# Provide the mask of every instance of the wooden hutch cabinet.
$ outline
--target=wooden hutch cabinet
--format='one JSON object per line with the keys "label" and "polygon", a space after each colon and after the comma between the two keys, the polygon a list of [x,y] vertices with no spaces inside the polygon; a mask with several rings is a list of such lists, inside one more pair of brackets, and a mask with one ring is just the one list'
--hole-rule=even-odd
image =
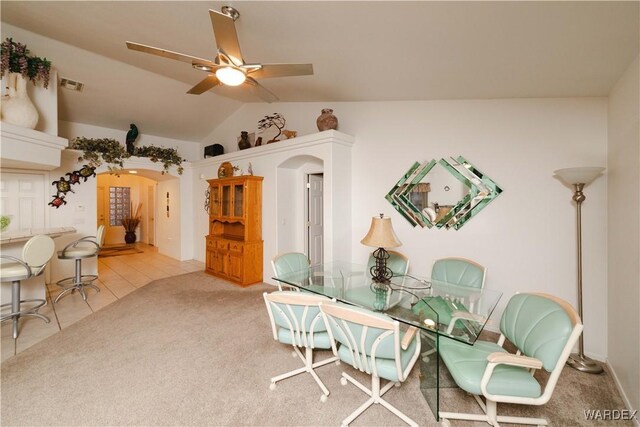
{"label": "wooden hutch cabinet", "polygon": [[263,177],[253,176],[232,177],[208,180],[210,193],[209,234],[206,238],[206,272],[216,276],[244,286],[261,282],[263,277],[263,249],[261,212],[262,204],[262,183]]}

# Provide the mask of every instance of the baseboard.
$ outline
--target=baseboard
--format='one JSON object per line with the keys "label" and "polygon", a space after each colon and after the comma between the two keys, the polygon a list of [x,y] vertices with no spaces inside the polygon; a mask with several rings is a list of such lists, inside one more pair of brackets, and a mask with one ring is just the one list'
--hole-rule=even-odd
{"label": "baseboard", "polygon": [[[607,366],[612,375],[617,388],[620,393],[624,403],[627,409],[631,411],[638,409],[633,407],[622,387],[618,377],[616,373],[611,364],[607,360]],[[640,420],[638,416],[633,420],[635,426],[640,427]]]}

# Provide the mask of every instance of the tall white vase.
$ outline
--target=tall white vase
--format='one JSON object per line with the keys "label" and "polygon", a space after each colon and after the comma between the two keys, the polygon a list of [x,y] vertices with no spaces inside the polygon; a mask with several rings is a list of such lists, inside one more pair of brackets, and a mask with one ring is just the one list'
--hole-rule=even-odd
{"label": "tall white vase", "polygon": [[8,86],[7,96],[2,98],[1,119],[4,122],[31,129],[35,128],[38,122],[39,115],[37,110],[32,102],[29,98],[27,92],[27,84],[28,80],[18,73],[10,73],[7,78]]}

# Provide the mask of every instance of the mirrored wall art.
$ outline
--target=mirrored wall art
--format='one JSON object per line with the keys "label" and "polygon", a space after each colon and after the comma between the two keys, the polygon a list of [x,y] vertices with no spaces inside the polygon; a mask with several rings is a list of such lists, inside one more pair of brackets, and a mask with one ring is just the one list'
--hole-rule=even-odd
{"label": "mirrored wall art", "polygon": [[501,188],[491,179],[468,162],[461,156],[454,158],[443,158],[438,161],[434,159],[423,163],[414,163],[389,192],[385,197],[400,214],[413,226],[419,225],[423,227],[451,228],[458,229],[485,207],[502,192]]}

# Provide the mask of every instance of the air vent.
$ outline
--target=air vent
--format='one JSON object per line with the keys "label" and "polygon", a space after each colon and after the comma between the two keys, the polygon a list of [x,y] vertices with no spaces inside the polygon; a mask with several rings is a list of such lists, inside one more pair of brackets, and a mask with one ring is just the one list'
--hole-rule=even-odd
{"label": "air vent", "polygon": [[60,86],[67,89],[77,91],[82,91],[84,84],[80,82],[76,81],[66,78],[62,77],[60,81]]}

